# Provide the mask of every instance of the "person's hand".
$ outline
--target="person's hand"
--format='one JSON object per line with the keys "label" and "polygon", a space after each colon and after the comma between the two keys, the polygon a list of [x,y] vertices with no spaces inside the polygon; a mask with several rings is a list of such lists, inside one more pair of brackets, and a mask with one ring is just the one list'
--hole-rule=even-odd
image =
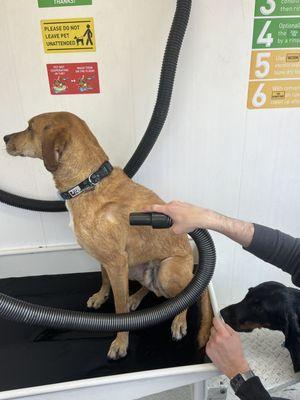
{"label": "person's hand", "polygon": [[211,335],[206,347],[207,354],[218,369],[224,373],[227,377],[231,379],[239,373],[244,373],[250,369],[247,361],[244,356],[240,335],[236,332],[228,325],[218,318],[214,318],[213,322],[213,326],[211,330]]}
{"label": "person's hand", "polygon": [[163,213],[167,215],[173,220],[173,224],[172,228],[175,233],[180,234],[184,233],[188,233],[192,231],[197,228],[208,229],[211,227],[213,218],[213,212],[210,210],[195,206],[190,204],[177,201],[173,201],[167,204],[161,205],[156,204],[147,206],[143,211],[148,212],[156,212]]}

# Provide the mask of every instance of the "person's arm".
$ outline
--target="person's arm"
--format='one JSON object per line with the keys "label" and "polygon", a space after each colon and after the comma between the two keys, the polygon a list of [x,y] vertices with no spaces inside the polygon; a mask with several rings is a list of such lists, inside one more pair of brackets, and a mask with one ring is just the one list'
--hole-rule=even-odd
{"label": "person's arm", "polygon": [[251,378],[241,385],[241,387],[235,392],[236,396],[242,400],[271,400],[272,398],[262,384],[259,378],[260,377],[254,376],[256,377]]}
{"label": "person's arm", "polygon": [[280,231],[256,224],[254,224],[254,235],[251,242],[248,246],[244,246],[245,250],[265,261],[280,268],[291,275],[293,283],[300,288],[300,238],[295,238]]}
{"label": "person's arm", "polygon": [[173,222],[172,230],[176,233],[187,233],[192,231],[197,228],[208,229],[221,233],[245,247],[246,247],[251,243],[254,232],[254,227],[252,223],[246,222],[225,216],[212,210],[177,201],[173,201],[164,205],[151,205],[146,208],[145,211],[151,211],[163,213],[168,215],[172,218]]}
{"label": "person's arm", "polygon": [[[214,318],[213,325],[210,338],[207,344],[206,349],[207,354],[218,369],[230,379],[234,378],[239,374],[245,374],[250,370],[249,365],[244,355],[240,335],[218,318]],[[240,385],[235,393],[241,400],[270,400],[271,398],[269,394],[263,386],[260,380],[257,376],[254,376],[244,382]]]}
{"label": "person's arm", "polygon": [[294,284],[300,287],[300,239],[292,237],[279,231],[256,224],[251,223],[228,217],[211,210],[180,202],[175,201],[164,205],[153,205],[148,207],[146,211],[154,211],[164,213],[170,216],[174,223],[172,228],[175,233],[187,233],[197,228],[210,229],[225,235],[236,242],[243,246],[244,249],[261,259],[280,268],[291,275]]}

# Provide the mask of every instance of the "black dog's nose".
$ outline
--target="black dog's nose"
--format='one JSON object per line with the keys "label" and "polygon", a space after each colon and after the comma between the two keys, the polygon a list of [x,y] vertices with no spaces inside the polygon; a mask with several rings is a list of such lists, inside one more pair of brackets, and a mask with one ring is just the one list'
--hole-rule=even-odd
{"label": "black dog's nose", "polygon": [[5,143],[9,143],[8,142],[10,138],[10,135],[7,135],[3,137]]}

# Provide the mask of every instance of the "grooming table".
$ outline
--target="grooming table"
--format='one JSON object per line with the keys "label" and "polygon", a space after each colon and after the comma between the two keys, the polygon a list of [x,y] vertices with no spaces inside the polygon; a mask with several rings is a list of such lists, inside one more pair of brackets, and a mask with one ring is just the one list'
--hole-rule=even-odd
{"label": "grooming table", "polygon": [[[171,320],[151,328],[130,333],[130,345],[127,357],[118,361],[108,361],[106,355],[115,334],[107,333],[95,333],[55,330],[29,326],[8,321],[0,320],[0,399],[28,399],[33,395],[35,400],[64,400],[78,398],[92,400],[104,400],[116,398],[133,399],[190,384],[195,384],[196,399],[205,399],[205,381],[213,376],[218,375],[218,371],[198,349],[195,341],[199,327],[198,306],[194,305],[188,312],[188,334],[182,341],[174,342],[171,338],[170,328]],[[99,289],[99,273],[73,274],[0,279],[0,291],[13,296],[35,303],[69,309],[86,310],[86,301],[89,296]],[[150,294],[142,301],[141,307],[148,307],[163,301]],[[111,297],[102,308],[102,312],[114,312],[113,301]],[[132,285],[131,290],[136,291],[138,286]]]}

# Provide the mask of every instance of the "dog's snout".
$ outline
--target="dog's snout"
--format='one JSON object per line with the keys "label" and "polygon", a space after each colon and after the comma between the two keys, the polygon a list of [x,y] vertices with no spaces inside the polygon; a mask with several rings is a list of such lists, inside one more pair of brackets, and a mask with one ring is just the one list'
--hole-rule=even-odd
{"label": "dog's snout", "polygon": [[10,138],[10,135],[5,135],[3,138],[4,142],[7,144]]}
{"label": "dog's snout", "polygon": [[237,316],[235,311],[237,311],[231,306],[227,306],[229,307],[223,308],[220,312],[220,313],[225,322],[230,324],[230,325],[237,322]]}

